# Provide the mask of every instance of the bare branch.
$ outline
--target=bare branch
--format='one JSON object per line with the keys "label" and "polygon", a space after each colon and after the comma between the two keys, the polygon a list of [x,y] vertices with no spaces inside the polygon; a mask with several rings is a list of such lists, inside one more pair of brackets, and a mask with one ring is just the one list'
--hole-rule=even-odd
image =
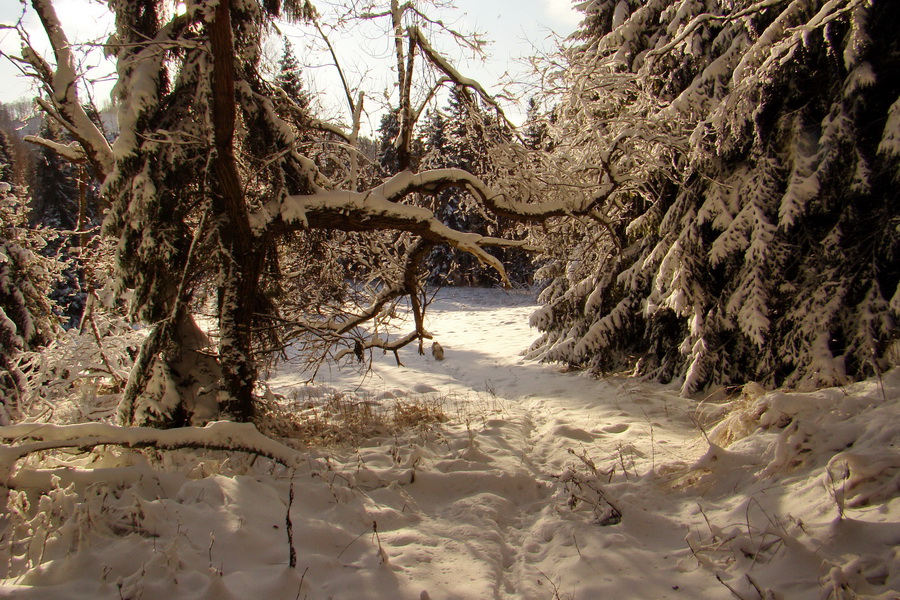
{"label": "bare branch", "polygon": [[489,104],[510,128],[515,129],[514,125],[508,120],[499,104],[485,89],[478,81],[464,76],[458,71],[439,53],[429,44],[425,37],[417,27],[409,27],[409,35],[434,67],[446,75],[449,79],[462,86],[474,90],[483,101]]}
{"label": "bare branch", "polygon": [[328,37],[322,29],[317,19],[313,19],[313,24],[322,39],[325,43],[333,60],[341,81],[348,105],[349,110],[352,115],[357,110],[353,100],[353,94],[340,63],[335,50]]}

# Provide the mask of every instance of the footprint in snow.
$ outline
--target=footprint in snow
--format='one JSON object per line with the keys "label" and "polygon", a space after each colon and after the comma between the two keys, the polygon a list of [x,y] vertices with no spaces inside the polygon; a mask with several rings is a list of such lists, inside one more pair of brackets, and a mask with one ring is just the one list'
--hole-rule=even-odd
{"label": "footprint in snow", "polygon": [[594,438],[592,434],[582,429],[573,427],[566,425],[561,425],[553,429],[554,436],[559,437],[565,437],[579,441],[592,442]]}
{"label": "footprint in snow", "polygon": [[618,423],[620,424],[615,424],[607,426],[602,429],[603,432],[608,433],[615,434],[622,433],[628,429],[630,425],[622,423]]}

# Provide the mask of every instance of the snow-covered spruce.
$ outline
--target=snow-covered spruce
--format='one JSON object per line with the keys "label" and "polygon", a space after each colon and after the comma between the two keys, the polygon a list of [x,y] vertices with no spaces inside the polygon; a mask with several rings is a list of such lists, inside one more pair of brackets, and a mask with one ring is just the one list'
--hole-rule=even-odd
{"label": "snow-covered spruce", "polygon": [[40,254],[46,243],[43,232],[30,228],[26,215],[26,198],[9,183],[12,171],[5,134],[0,130],[0,424],[9,424],[10,414],[18,412],[21,397],[26,391],[26,376],[21,367],[26,351],[34,349],[48,342],[54,337],[58,324],[48,297],[60,265]]}
{"label": "snow-covered spruce", "polygon": [[546,244],[567,249],[542,273],[550,282],[532,322],[544,331],[531,355],[607,372],[627,368],[665,381],[679,377],[688,395],[710,385],[759,380],[771,385],[816,386],[884,372],[891,364],[889,348],[897,342],[900,311],[900,217],[897,190],[900,156],[897,151],[900,54],[900,4],[884,0],[797,0],[792,2],[629,0],[588,2],[580,39],[572,40],[553,133],[559,165],[601,193],[607,177],[620,183],[592,224],[561,229]]}

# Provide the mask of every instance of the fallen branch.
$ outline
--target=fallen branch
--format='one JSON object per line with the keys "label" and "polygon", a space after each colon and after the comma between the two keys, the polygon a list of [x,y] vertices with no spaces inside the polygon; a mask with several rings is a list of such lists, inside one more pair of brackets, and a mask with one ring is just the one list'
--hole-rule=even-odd
{"label": "fallen branch", "polygon": [[187,427],[165,430],[143,427],[123,427],[99,423],[91,423],[71,425],[19,424],[0,428],[0,440],[16,445],[0,445],[0,482],[7,486],[12,479],[17,461],[34,453],[52,449],[73,448],[88,451],[98,446],[111,445],[127,448],[153,448],[161,450],[171,450],[189,448],[246,452],[268,458],[289,467],[296,465],[301,458],[296,451],[260,433],[252,423],[212,422],[204,428]]}

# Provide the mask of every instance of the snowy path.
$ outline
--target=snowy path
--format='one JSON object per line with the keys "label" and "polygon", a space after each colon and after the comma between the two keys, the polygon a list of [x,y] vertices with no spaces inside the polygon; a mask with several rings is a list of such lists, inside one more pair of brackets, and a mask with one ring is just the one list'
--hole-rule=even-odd
{"label": "snowy path", "polygon": [[[865,412],[890,397],[877,438],[898,440],[897,398],[900,378],[895,372],[893,396],[869,382],[856,385],[858,391],[828,390],[812,395],[787,395],[788,405],[809,403],[808,422],[782,432],[762,430],[735,445],[743,454],[711,449],[697,423],[716,408],[677,396],[677,387],[645,383],[626,378],[595,379],[524,360],[520,355],[535,335],[526,324],[534,306],[526,296],[489,290],[446,289],[432,305],[428,326],[445,349],[444,362],[407,350],[400,369],[387,359],[377,362],[374,375],[362,384],[374,393],[432,389],[459,404],[439,434],[399,449],[397,441],[375,440],[359,451],[358,462],[378,473],[357,471],[367,482],[377,481],[378,489],[367,492],[366,516],[376,520],[389,565],[397,576],[397,597],[532,599],[561,598],[709,599],[754,598],[818,599],[844,597],[829,587],[886,591],[877,598],[896,600],[900,575],[900,555],[892,550],[900,541],[897,501],[858,514],[868,525],[834,527],[835,508],[823,486],[823,466],[833,454],[834,422],[816,415],[829,401],[849,406],[847,393],[859,395],[860,423],[871,421]],[[622,511],[622,523],[607,525],[610,509],[597,490]],[[749,409],[754,416],[737,419],[746,436],[761,411]],[[357,380],[334,377],[334,386],[352,388]],[[399,509],[404,518],[383,520],[389,508]],[[890,469],[880,487],[893,490]],[[821,422],[820,442],[804,432],[816,430]],[[860,426],[836,437],[860,435]],[[401,457],[389,464],[383,457],[392,452]],[[862,567],[852,553],[869,556]],[[393,597],[379,592],[371,598]]]}
{"label": "snowy path", "polygon": [[[588,501],[568,509],[569,496],[561,492],[558,477],[567,472],[589,476],[580,454],[603,469],[615,468],[614,479],[638,478],[659,460],[697,456],[698,431],[690,417],[696,405],[659,386],[639,385],[626,380],[601,381],[525,360],[520,355],[535,335],[526,323],[534,306],[524,295],[485,290],[448,290],[430,307],[429,329],[445,348],[444,362],[409,351],[402,355],[403,368],[386,359],[376,364],[375,374],[362,384],[374,394],[432,388],[456,402],[461,424],[449,424],[442,435],[445,446],[426,449],[414,482],[402,490],[416,506],[416,525],[377,526],[392,565],[433,598],[547,598],[559,591],[562,597],[599,598],[633,587],[640,598],[729,597],[729,592],[718,584],[711,590],[709,573],[676,572],[677,557],[688,553],[684,522],[671,522],[633,497],[615,502],[628,517],[623,525],[601,527]],[[365,464],[376,465],[385,448],[378,442],[360,452]],[[357,377],[332,377],[332,386],[353,388]],[[589,501],[593,492],[574,489]]]}
{"label": "snowy path", "polygon": [[[535,335],[526,324],[534,303],[527,295],[491,290],[444,290],[432,305],[428,326],[446,350],[444,362],[404,348],[398,368],[391,357],[379,357],[366,379],[352,369],[331,369],[324,384],[305,386],[304,376],[285,364],[268,383],[287,397],[300,393],[297,410],[325,410],[329,397],[363,406],[432,398],[440,400],[448,422],[365,438],[358,448],[311,448],[303,464],[292,470],[243,455],[186,450],[149,456],[102,447],[89,455],[55,455],[32,467],[30,479],[44,488],[9,492],[8,509],[0,514],[0,596],[46,600],[246,600],[401,600],[704,599],[791,600],[900,600],[900,369],[877,380],[809,393],[750,393],[726,407],[679,398],[675,388],[622,378],[597,379],[524,360],[519,354]],[[298,565],[289,567],[288,516]],[[711,414],[727,420],[711,429]]]}

